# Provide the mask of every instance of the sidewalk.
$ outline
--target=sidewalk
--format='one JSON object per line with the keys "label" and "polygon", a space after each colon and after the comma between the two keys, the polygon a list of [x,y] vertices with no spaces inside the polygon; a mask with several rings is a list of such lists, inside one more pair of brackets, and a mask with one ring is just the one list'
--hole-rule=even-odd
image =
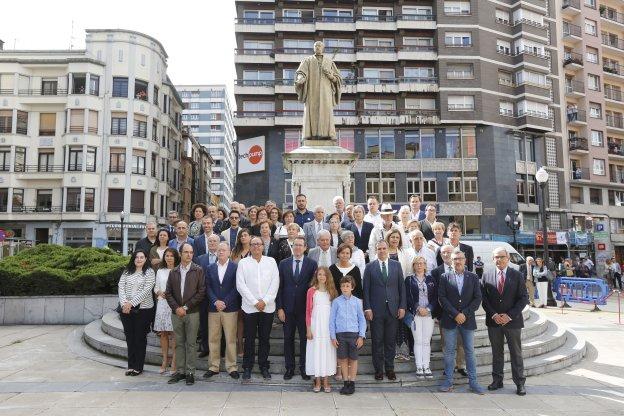
{"label": "sidewalk", "polygon": [[142,376],[134,378],[124,377],[122,369],[80,357],[73,351],[81,327],[65,326],[28,326],[0,327],[0,414],[4,416],[19,415],[65,415],[70,414],[107,415],[128,413],[134,416],[149,415],[274,415],[432,415],[480,416],[501,415],[535,416],[556,415],[601,416],[624,415],[624,355],[620,346],[624,344],[624,325],[617,325],[617,314],[610,312],[590,313],[575,305],[573,310],[546,309],[545,313],[552,319],[576,331],[590,343],[586,360],[577,365],[561,371],[527,379],[527,397],[517,397],[512,381],[507,379],[505,391],[479,396],[464,392],[463,387],[456,393],[444,394],[422,388],[359,389],[354,396],[345,397],[338,394],[312,393],[302,389],[265,386],[246,386],[198,381],[191,389],[181,384],[171,386],[166,384],[166,377],[158,375],[153,367]]}

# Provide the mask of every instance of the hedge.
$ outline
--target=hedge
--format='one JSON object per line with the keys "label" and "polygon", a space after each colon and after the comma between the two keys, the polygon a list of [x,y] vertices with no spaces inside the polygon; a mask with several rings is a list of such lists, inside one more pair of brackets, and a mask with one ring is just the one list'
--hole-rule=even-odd
{"label": "hedge", "polygon": [[0,262],[0,295],[5,296],[77,295],[106,294],[117,294],[117,283],[122,272],[129,259],[109,249],[91,248],[74,248],[55,245],[39,244],[32,248],[25,250],[14,256],[6,258]]}

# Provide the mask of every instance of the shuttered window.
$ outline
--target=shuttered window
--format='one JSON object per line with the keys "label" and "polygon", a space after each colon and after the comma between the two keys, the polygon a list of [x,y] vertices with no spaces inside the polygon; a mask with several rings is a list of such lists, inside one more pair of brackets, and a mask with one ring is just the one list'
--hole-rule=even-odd
{"label": "shuttered window", "polygon": [[70,122],[70,132],[75,133],[82,133],[84,130],[84,110],[80,109],[81,110],[75,109],[71,109]]}
{"label": "shuttered window", "polygon": [[40,113],[39,136],[55,136],[56,118],[56,113]]}

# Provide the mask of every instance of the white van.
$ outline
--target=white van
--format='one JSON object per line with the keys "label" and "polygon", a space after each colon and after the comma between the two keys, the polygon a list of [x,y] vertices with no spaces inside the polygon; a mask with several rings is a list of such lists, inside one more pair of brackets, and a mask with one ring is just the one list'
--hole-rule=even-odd
{"label": "white van", "polygon": [[499,247],[502,247],[506,249],[510,256],[510,265],[508,266],[518,270],[520,265],[524,263],[525,259],[521,256],[513,246],[505,242],[486,240],[462,240],[463,243],[469,245],[473,248],[475,262],[479,255],[484,264],[484,270],[490,267],[494,267],[495,265],[492,256],[493,250]]}

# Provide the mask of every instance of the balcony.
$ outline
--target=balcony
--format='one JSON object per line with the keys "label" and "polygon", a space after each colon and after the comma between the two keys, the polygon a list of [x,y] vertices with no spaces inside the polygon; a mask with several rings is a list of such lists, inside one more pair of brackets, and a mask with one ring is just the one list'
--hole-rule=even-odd
{"label": "balcony", "polygon": [[275,125],[275,111],[235,111],[234,114],[234,123],[235,127],[250,127],[273,126]]}
{"label": "balcony", "polygon": [[63,210],[61,206],[15,206],[15,204],[12,208],[12,213],[21,213],[25,214],[32,213],[59,213]]}
{"label": "balcony", "polygon": [[608,142],[608,151],[609,157],[620,158],[624,158],[624,146],[622,143],[614,142]]}
{"label": "balcony", "polygon": [[583,55],[575,52],[566,51],[564,54],[563,66],[565,67],[570,66],[575,66],[582,67],[583,63]]}
{"label": "balcony", "polygon": [[397,31],[396,16],[365,15],[357,15],[356,18],[355,29],[358,30],[386,31]]}
{"label": "balcony", "polygon": [[535,51],[528,48],[518,51],[513,54],[514,59],[513,60],[514,64],[526,63],[527,64],[535,65],[547,68],[550,68],[550,52],[545,50],[543,51]]}
{"label": "balcony", "polygon": [[253,80],[237,79],[235,81],[234,92],[235,94],[264,95],[270,95],[275,93],[274,84],[275,86],[275,80]]}
{"label": "balcony", "polygon": [[620,115],[607,115],[606,118],[606,122],[607,128],[615,129],[624,130],[624,117]]}
{"label": "balcony", "polygon": [[607,77],[611,75],[619,77],[624,77],[624,70],[619,64],[605,63],[603,61],[603,69],[604,73]]}
{"label": "balcony", "polygon": [[572,80],[568,80],[568,78],[565,82],[565,91],[566,95],[578,95],[582,96],[585,95],[585,90],[584,83],[580,81]]}
{"label": "balcony", "polygon": [[590,172],[589,168],[575,168],[577,169],[572,169],[570,172],[570,178],[573,180],[590,180]]}
{"label": "balcony", "polygon": [[275,61],[278,62],[286,62],[299,63],[307,56],[314,54],[314,50],[307,48],[293,48],[288,47],[284,48],[276,48]]}
{"label": "balcony", "polygon": [[47,165],[41,164],[43,165],[15,165],[14,172],[19,173],[43,173],[60,172],[64,172],[64,165]]}
{"label": "balcony", "polygon": [[397,15],[397,29],[414,29],[418,30],[427,29],[436,29],[436,16],[432,14],[406,14],[402,15]]}
{"label": "balcony", "polygon": [[624,50],[624,39],[619,39],[618,37],[614,36],[605,35],[603,34],[601,38],[602,44],[606,46],[620,50]]}
{"label": "balcony", "polygon": [[613,11],[615,10],[605,8],[600,11],[600,16],[607,21],[618,24],[624,26],[624,14]]}
{"label": "balcony", "polygon": [[573,138],[569,138],[569,149],[571,152],[576,151],[585,151],[585,152],[589,150],[588,142],[586,138],[582,137],[571,137]]}
{"label": "balcony", "polygon": [[563,36],[564,40],[578,41],[582,40],[582,31],[581,27],[568,22],[563,22]]}
{"label": "balcony", "polygon": [[316,19],[316,30],[321,31],[335,31],[350,32],[355,31],[355,21],[354,17],[350,16],[318,16]]}
{"label": "balcony", "polygon": [[275,19],[275,32],[308,32],[315,33],[315,18],[311,17],[279,17]]}
{"label": "balcony", "polygon": [[431,45],[422,46],[416,45],[405,45],[398,48],[398,60],[437,60],[437,52],[435,46]]}
{"label": "balcony", "polygon": [[586,116],[586,112],[583,110],[577,110],[579,109],[572,107],[570,107],[566,109],[566,114],[567,122],[570,124],[576,125],[581,124],[586,124],[587,120]]}
{"label": "balcony", "polygon": [[275,53],[273,49],[235,49],[235,63],[266,64],[275,64]]}
{"label": "balcony", "polygon": [[608,100],[615,101],[620,103],[624,103],[623,95],[621,90],[612,88],[605,88],[604,91],[604,96],[606,100]]}
{"label": "balcony", "polygon": [[519,129],[533,130],[544,131],[551,131],[553,128],[553,119],[551,114],[540,111],[530,110],[519,110],[516,117]]}
{"label": "balcony", "polygon": [[255,18],[236,18],[235,21],[235,33],[275,33],[275,19]]}
{"label": "balcony", "polygon": [[421,109],[382,110],[370,109],[364,109],[357,112],[359,119],[359,124],[380,125],[401,125],[424,124],[440,124],[440,119],[437,110]]}
{"label": "balcony", "polygon": [[[622,184],[624,184],[624,170],[620,169],[616,169],[618,170],[612,168],[611,170],[610,168],[610,173],[609,178],[611,183]],[[615,166],[616,165],[611,165],[611,167]]]}
{"label": "balcony", "polygon": [[[56,88],[56,89],[18,89],[18,95],[23,96],[65,96],[69,93],[67,89],[61,89]],[[0,89],[0,95],[13,95],[13,90],[11,89]]]}
{"label": "balcony", "polygon": [[325,47],[325,54],[332,54],[334,62],[356,62],[356,48],[350,47]]}
{"label": "balcony", "polygon": [[580,13],[581,9],[580,0],[563,0],[562,5],[562,13],[564,14],[571,15],[575,15],[579,13]]}
{"label": "balcony", "polygon": [[398,79],[399,83],[399,92],[439,92],[438,77],[401,77]]}
{"label": "balcony", "polygon": [[374,46],[357,46],[356,59],[359,61],[397,61],[397,56],[396,49],[394,46],[390,47]]}
{"label": "balcony", "polygon": [[379,78],[361,77],[357,79],[357,85],[356,92],[359,93],[369,92],[382,93],[398,93],[398,78]]}

